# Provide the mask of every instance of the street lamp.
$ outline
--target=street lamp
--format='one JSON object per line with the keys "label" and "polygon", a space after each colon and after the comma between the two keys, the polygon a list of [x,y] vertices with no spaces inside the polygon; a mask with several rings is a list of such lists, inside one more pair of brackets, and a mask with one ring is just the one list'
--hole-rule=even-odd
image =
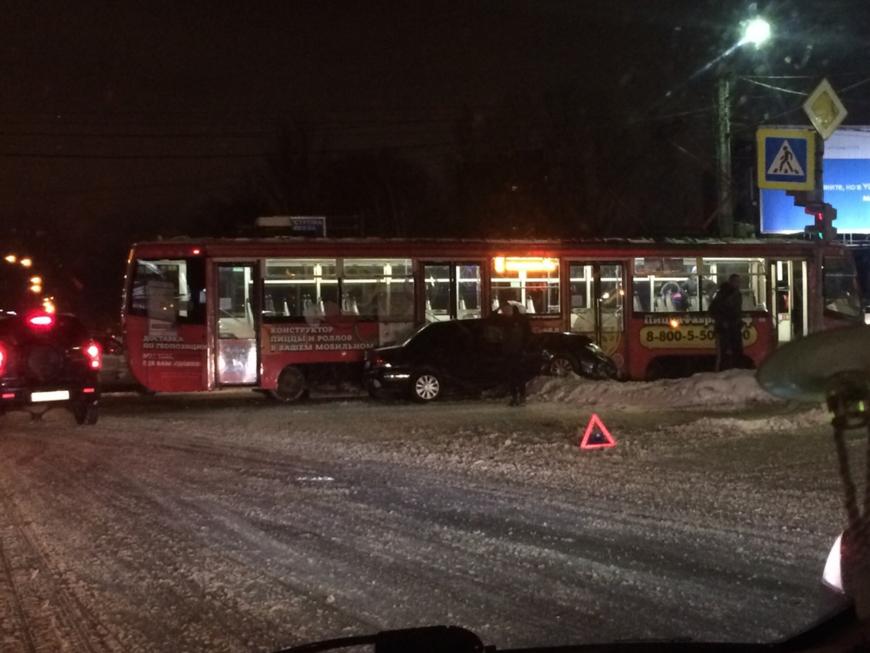
{"label": "street lamp", "polygon": [[[726,74],[718,77],[717,98],[717,126],[718,200],[717,221],[719,236],[733,236],[734,228],[733,212],[731,146],[731,78]],[[757,17],[744,24],[742,38],[725,53],[729,54],[745,44],[754,44],[757,50],[771,39],[772,30],[771,25],[763,18]]]}
{"label": "street lamp", "polygon": [[770,24],[764,19],[760,17],[757,17],[745,24],[743,35],[738,45],[750,43],[754,44],[757,49],[764,45],[770,38],[772,32]]}

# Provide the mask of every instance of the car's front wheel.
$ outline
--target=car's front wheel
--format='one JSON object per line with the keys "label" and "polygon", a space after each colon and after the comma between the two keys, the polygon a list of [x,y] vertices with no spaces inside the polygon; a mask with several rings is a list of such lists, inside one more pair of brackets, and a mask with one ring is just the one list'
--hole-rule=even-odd
{"label": "car's front wheel", "polygon": [[425,403],[433,401],[437,399],[441,396],[443,389],[443,385],[439,376],[431,370],[418,372],[412,376],[411,383],[411,393],[414,400]]}
{"label": "car's front wheel", "polygon": [[99,412],[98,403],[95,401],[81,401],[74,404],[72,408],[72,412],[75,420],[78,425],[94,425],[98,422]]}
{"label": "car's front wheel", "polygon": [[577,369],[576,365],[572,357],[566,354],[560,354],[556,354],[550,363],[549,370],[550,374],[554,376],[561,377],[567,376],[572,373],[576,373]]}

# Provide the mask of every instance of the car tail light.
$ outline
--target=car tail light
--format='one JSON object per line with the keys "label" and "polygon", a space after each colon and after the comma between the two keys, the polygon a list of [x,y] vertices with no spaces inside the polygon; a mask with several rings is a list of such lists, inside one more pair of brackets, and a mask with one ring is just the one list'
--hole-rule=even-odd
{"label": "car tail light", "polygon": [[36,312],[38,313],[33,313],[27,316],[26,321],[31,328],[35,330],[47,330],[53,328],[55,321],[55,316],[47,312]]}
{"label": "car tail light", "polygon": [[3,375],[5,373],[8,363],[8,351],[4,344],[0,342],[0,375]]}
{"label": "car tail light", "polygon": [[86,357],[90,368],[96,370],[100,370],[102,363],[102,349],[98,343],[92,340],[87,342],[83,348]]}

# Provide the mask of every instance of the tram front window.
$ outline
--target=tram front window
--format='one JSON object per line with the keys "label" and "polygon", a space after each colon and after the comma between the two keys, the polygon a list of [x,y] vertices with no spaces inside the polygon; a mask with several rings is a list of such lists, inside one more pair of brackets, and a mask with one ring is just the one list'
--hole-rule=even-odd
{"label": "tram front window", "polygon": [[826,256],[824,260],[823,274],[824,284],[824,300],[825,310],[849,318],[856,318],[860,316],[862,311],[856,280],[855,268],[850,258],[843,256]]}

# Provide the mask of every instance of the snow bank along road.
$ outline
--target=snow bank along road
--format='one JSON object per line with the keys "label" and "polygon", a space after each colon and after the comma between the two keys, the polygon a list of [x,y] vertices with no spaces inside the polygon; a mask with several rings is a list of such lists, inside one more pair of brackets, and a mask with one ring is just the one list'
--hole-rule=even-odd
{"label": "snow bank along road", "polygon": [[715,414],[701,408],[629,409],[598,403],[598,410],[620,443],[614,450],[579,452],[578,431],[591,409],[577,402],[577,388],[557,394],[550,383],[523,409],[510,409],[501,401],[452,401],[429,406],[356,400],[276,407],[255,396],[107,397],[101,422],[94,428],[76,428],[66,413],[50,413],[42,423],[31,423],[22,415],[6,415],[0,422],[0,651],[266,651],[307,640],[421,624],[452,623],[474,628],[487,642],[509,647],[651,636],[765,640],[809,624],[826,602],[818,583],[826,552],[842,524],[839,481],[823,412],[776,404],[735,406]]}

